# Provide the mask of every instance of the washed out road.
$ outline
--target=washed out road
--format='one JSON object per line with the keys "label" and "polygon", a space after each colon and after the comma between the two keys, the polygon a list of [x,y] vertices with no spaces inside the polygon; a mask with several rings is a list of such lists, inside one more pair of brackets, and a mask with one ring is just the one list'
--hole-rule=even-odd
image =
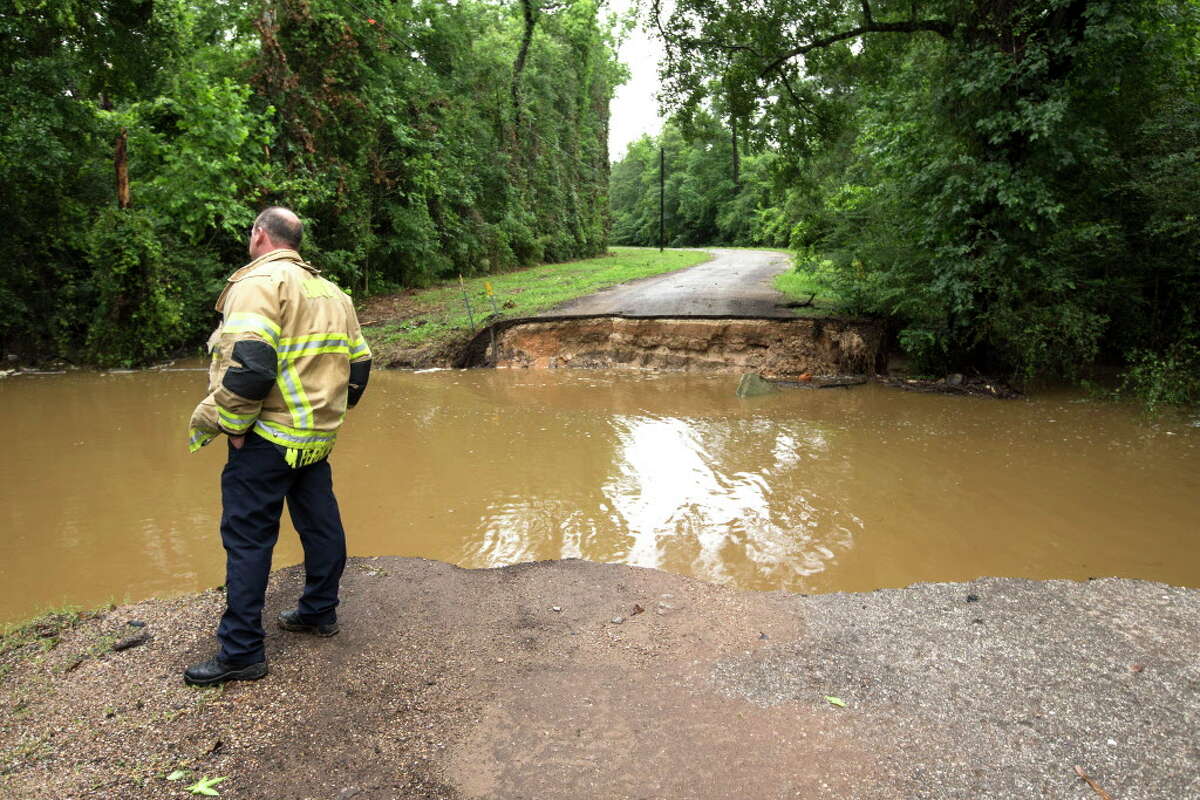
{"label": "washed out road", "polygon": [[772,286],[774,277],[788,269],[791,263],[788,254],[772,251],[725,249],[705,249],[715,257],[700,265],[676,272],[623,284],[570,302],[546,312],[542,316],[583,316],[606,315],[645,316],[711,316],[791,318],[796,315],[784,306],[789,300]]}

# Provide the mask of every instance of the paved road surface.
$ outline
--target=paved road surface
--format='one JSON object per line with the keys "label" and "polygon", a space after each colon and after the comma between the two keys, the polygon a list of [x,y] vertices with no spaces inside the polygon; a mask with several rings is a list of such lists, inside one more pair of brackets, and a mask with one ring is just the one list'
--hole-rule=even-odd
{"label": "paved road surface", "polygon": [[789,269],[791,259],[785,254],[769,251],[721,249],[705,249],[715,256],[712,260],[689,269],[619,285],[570,302],[546,312],[542,316],[628,315],[633,316],[742,316],[792,318],[797,315],[783,306],[789,300],[772,286],[774,276]]}

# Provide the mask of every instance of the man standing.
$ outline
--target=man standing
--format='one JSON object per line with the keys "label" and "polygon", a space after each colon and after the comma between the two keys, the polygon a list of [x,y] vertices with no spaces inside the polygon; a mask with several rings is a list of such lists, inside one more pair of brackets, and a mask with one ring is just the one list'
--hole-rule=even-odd
{"label": "man standing", "polygon": [[346,558],[345,538],[333,489],[328,457],[347,409],[357,403],[367,385],[372,358],[349,297],[298,255],[303,225],[292,211],[274,206],[261,212],[250,231],[250,263],[231,275],[215,306],[224,319],[212,338],[209,394],[191,416],[188,448],[194,452],[224,432],[228,438],[228,460],[221,477],[223,511],[220,530],[227,557],[227,606],[217,631],[221,651],[213,658],[190,666],[183,675],[187,684],[206,686],[233,680],[255,680],[267,675],[261,614],[284,498],[304,549],[306,582],[298,607],[279,615],[281,628],[328,637],[337,634],[338,589]]}

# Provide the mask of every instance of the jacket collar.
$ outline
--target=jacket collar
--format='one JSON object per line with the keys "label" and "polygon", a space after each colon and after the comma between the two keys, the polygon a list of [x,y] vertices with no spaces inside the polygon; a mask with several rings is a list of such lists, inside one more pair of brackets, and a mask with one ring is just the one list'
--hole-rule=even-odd
{"label": "jacket collar", "polygon": [[296,250],[280,248],[261,255],[246,265],[238,269],[228,276],[226,285],[220,294],[215,305],[216,310],[223,313],[224,301],[232,285],[246,277],[259,267],[270,262],[283,261],[289,261],[304,269],[314,275],[320,275],[320,270],[304,261]]}
{"label": "jacket collar", "polygon": [[304,261],[296,250],[281,248],[264,254],[237,270],[228,277],[228,282],[235,282],[243,278],[256,268],[269,262],[280,261],[291,261],[313,274],[319,274],[320,270]]}

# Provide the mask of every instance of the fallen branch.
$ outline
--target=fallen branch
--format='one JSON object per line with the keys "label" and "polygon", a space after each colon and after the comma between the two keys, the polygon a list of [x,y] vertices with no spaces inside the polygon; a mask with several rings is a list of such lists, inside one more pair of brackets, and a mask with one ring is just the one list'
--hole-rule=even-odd
{"label": "fallen branch", "polygon": [[1088,784],[1093,791],[1103,800],[1113,800],[1112,796],[1107,793],[1102,787],[1087,775],[1081,766],[1076,765],[1074,769],[1077,775]]}
{"label": "fallen branch", "polygon": [[809,299],[803,302],[797,303],[790,303],[786,306],[789,308],[804,308],[813,306],[816,293],[812,293]]}

